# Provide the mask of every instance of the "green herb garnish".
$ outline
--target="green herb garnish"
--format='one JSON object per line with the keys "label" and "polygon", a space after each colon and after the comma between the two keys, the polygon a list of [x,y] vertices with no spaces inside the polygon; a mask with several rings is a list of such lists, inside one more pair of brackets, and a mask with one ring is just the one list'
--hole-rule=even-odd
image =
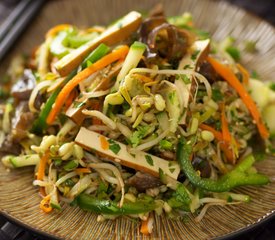
{"label": "green herb garnish", "polygon": [[109,144],[109,148],[113,153],[118,154],[121,148],[119,144],[118,144],[112,139],[110,139],[108,140]]}
{"label": "green herb garnish", "polygon": [[152,157],[149,155],[145,155],[146,160],[147,162],[150,166],[154,166],[154,163]]}

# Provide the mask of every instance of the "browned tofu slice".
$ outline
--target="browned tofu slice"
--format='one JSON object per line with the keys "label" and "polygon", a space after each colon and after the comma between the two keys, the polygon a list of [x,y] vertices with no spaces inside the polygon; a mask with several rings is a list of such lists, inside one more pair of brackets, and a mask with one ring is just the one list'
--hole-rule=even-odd
{"label": "browned tofu slice", "polygon": [[159,177],[159,172],[161,171],[168,176],[176,180],[180,172],[180,168],[178,163],[174,161],[168,161],[152,155],[142,151],[129,152],[126,145],[108,138],[102,135],[82,127],[76,137],[75,142],[80,145],[84,148],[90,151],[94,151],[102,155],[109,159],[116,161],[125,166]]}
{"label": "browned tofu slice", "polygon": [[140,13],[132,11],[121,19],[115,24],[111,26],[98,37],[88,42],[70,53],[61,59],[57,62],[56,62],[54,66],[61,76],[66,76],[82,62],[85,57],[101,43],[105,43],[105,44],[110,46],[120,42],[130,36],[130,34],[137,30],[141,23],[142,19]]}

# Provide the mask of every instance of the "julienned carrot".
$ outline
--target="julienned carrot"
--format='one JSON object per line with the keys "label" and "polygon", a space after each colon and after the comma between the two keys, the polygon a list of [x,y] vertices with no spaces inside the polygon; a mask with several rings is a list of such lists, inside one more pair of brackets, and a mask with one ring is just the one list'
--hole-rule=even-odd
{"label": "julienned carrot", "polygon": [[248,85],[249,81],[249,77],[250,77],[248,72],[241,64],[237,63],[236,65],[237,67],[241,73],[243,77],[243,83],[247,85]]}
{"label": "julienned carrot", "polygon": [[235,75],[233,71],[228,67],[226,65],[222,64],[213,58],[208,56],[207,59],[208,61],[219,75],[221,75],[237,92],[250,112],[258,128],[260,134],[263,139],[267,139],[269,137],[269,133],[267,129],[262,120],[261,115],[255,103],[246,90]]}
{"label": "julienned carrot", "polygon": [[65,103],[65,111],[70,107],[74,100],[77,96],[77,91],[75,90],[71,92],[68,97],[66,102]]}
{"label": "julienned carrot", "polygon": [[38,169],[37,178],[37,180],[41,180],[42,181],[44,177],[45,173],[45,171],[48,159],[49,159],[49,151],[46,151],[44,155],[41,157]]}
{"label": "julienned carrot", "polygon": [[232,140],[232,139],[229,129],[227,119],[225,113],[225,107],[224,102],[221,106],[221,116],[222,132],[223,140],[228,143],[231,144]]}
{"label": "julienned carrot", "polygon": [[67,98],[71,91],[82,81],[88,77],[95,72],[100,70],[112,63],[120,59],[121,59],[125,58],[129,50],[128,46],[125,45],[121,47],[117,49],[116,49],[93,64],[82,71],[80,72],[65,85],[58,95],[56,99],[55,103],[49,114],[47,118],[47,124],[52,124]]}
{"label": "julienned carrot", "polygon": [[220,148],[224,153],[226,157],[226,158],[230,163],[234,164],[236,159],[233,151],[232,147],[229,146],[228,143],[222,142],[220,144]]}
{"label": "julienned carrot", "polygon": [[91,173],[91,170],[88,168],[77,168],[74,170],[77,174],[82,173]]}
{"label": "julienned carrot", "polygon": [[199,128],[203,130],[206,130],[212,132],[215,138],[219,141],[223,141],[223,137],[222,133],[216,130],[212,127],[208,125],[204,124],[200,124]]}
{"label": "julienned carrot", "polygon": [[[37,180],[39,180],[43,181],[43,179],[45,175],[45,171],[48,159],[49,159],[49,151],[46,151],[44,155],[41,157],[38,169],[37,178]],[[45,190],[45,188],[41,186],[39,191],[42,196],[45,196],[46,195]]]}
{"label": "julienned carrot", "polygon": [[149,216],[147,219],[142,221],[140,232],[145,235],[149,235],[150,234],[149,229],[148,222],[149,224]]}
{"label": "julienned carrot", "polygon": [[57,25],[51,28],[46,34],[46,38],[51,37],[55,35],[59,32],[68,28],[72,27],[72,25],[68,24],[61,24]]}
{"label": "julienned carrot", "polygon": [[235,156],[232,147],[230,147],[230,143],[224,141],[222,132],[220,132],[216,130],[212,127],[208,125],[204,124],[200,124],[199,128],[203,130],[206,130],[212,132],[216,140],[217,139],[220,143],[220,147],[221,149],[224,153],[227,159],[232,163],[236,162],[235,161]]}

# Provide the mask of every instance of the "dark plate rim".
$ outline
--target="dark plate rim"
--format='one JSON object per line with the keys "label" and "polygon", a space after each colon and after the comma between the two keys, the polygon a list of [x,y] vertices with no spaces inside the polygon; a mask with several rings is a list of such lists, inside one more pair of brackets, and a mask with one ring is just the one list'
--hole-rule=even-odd
{"label": "dark plate rim", "polygon": [[[274,212],[272,212],[255,222],[240,229],[224,235],[212,239],[219,240],[229,240],[236,237],[240,236],[242,234],[250,232],[257,227],[263,226],[264,225],[273,219],[275,219],[275,210],[272,211]],[[46,237],[47,240],[61,240],[63,239],[48,233],[40,230],[29,225],[28,225],[5,212],[0,209],[0,215],[1,215],[9,221],[14,224],[20,227],[22,227],[37,235],[37,234],[42,237]]]}
{"label": "dark plate rim", "polygon": [[256,228],[264,225],[273,219],[275,219],[275,210],[273,210],[273,212],[269,214],[258,220],[258,221],[246,226],[246,227],[240,229],[224,235],[216,238],[214,239],[218,240],[228,240],[234,237],[237,237],[241,235],[242,234],[250,232]]}
{"label": "dark plate rim", "polygon": [[0,215],[4,217],[6,219],[13,224],[14,224],[19,227],[23,227],[25,229],[29,231],[35,235],[40,235],[37,237],[42,237],[47,239],[48,240],[61,240],[63,239],[48,233],[36,228],[32,227],[32,226],[25,223],[12,216],[6,212],[0,210]]}

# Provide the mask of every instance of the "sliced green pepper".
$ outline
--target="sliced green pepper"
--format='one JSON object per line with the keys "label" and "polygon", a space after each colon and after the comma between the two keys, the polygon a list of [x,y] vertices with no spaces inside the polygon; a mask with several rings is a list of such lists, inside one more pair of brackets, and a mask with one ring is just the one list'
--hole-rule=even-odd
{"label": "sliced green pepper", "polygon": [[85,194],[80,194],[77,198],[77,202],[78,206],[84,210],[93,212],[99,214],[118,215],[137,214],[149,212],[153,210],[157,207],[156,203],[152,200],[151,201],[147,200],[136,200],[136,202],[124,202],[123,206],[119,207],[117,203],[109,200],[100,200],[92,196]]}
{"label": "sliced green pepper", "polygon": [[212,192],[224,192],[229,191],[233,188],[240,186],[251,185],[263,185],[269,183],[269,178],[263,174],[253,173],[248,173],[248,171],[251,167],[255,161],[254,156],[250,155],[237,164],[233,170],[219,178],[218,180],[214,180],[201,177],[194,169],[190,160],[192,153],[192,143],[187,141],[182,137],[179,141],[177,151],[177,159],[180,165],[182,170],[191,183],[195,186]]}
{"label": "sliced green pepper", "polygon": [[168,204],[173,208],[179,208],[186,211],[190,211],[190,209],[191,199],[188,191],[184,185],[182,184],[178,184],[175,192],[173,192],[172,196],[169,200],[168,198]]}
{"label": "sliced green pepper", "polygon": [[[32,132],[38,134],[40,134],[46,129],[47,125],[46,120],[48,115],[52,108],[52,106],[54,103],[58,95],[62,88],[60,87],[58,87],[52,94],[49,98],[44,107],[41,111],[38,117],[35,121],[32,128]],[[75,70],[69,74],[63,82],[64,84],[66,83],[74,77],[77,71]]]}
{"label": "sliced green pepper", "polygon": [[[47,125],[46,120],[48,115],[51,110],[54,103],[58,95],[62,88],[58,87],[52,94],[49,98],[44,107],[41,111],[38,117],[34,123],[32,128],[32,132],[37,134],[41,134],[47,127]],[[106,55],[109,50],[109,47],[104,44],[100,44],[94,51],[92,51],[90,55],[83,61],[81,65],[82,69],[86,68],[88,62],[93,63],[100,59],[101,58],[105,55]],[[69,81],[77,74],[77,69],[74,69],[65,79],[62,85],[66,84]]]}
{"label": "sliced green pepper", "polygon": [[65,164],[64,169],[66,171],[71,171],[76,168],[77,168],[78,164],[78,161],[76,160],[73,160],[69,161],[69,162]]}

